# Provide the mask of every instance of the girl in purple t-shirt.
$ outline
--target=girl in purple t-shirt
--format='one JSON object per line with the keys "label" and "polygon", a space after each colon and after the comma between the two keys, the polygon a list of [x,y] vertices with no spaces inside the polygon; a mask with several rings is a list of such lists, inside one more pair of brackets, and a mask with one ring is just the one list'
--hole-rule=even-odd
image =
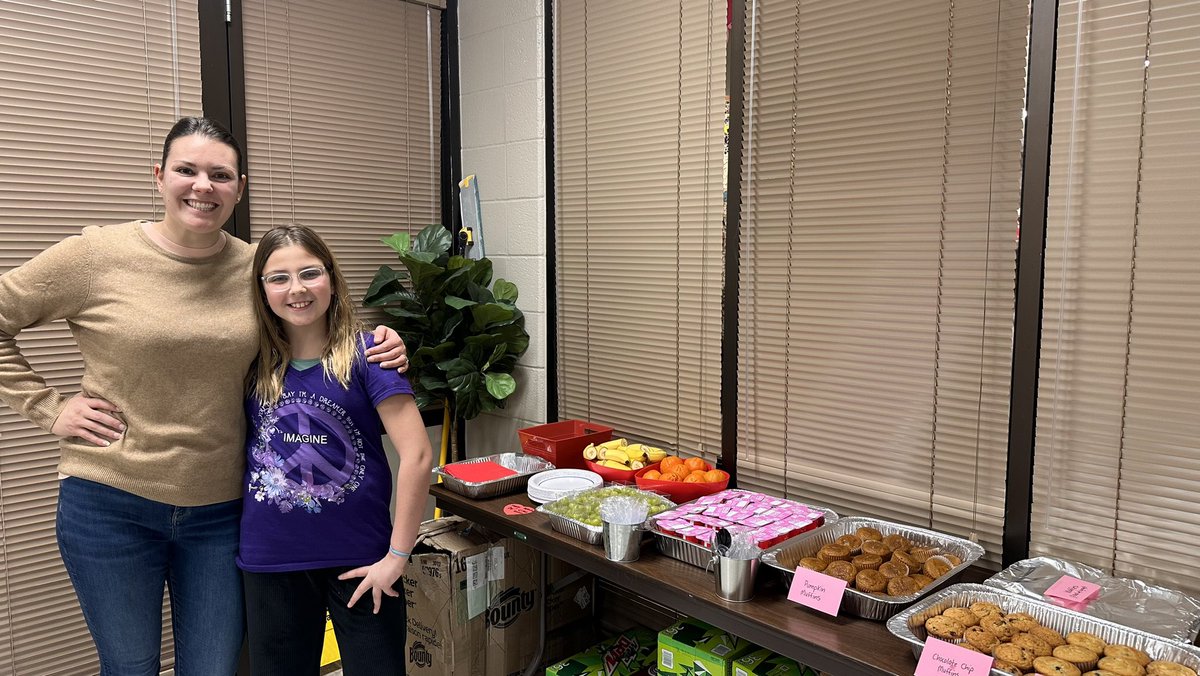
{"label": "girl in purple t-shirt", "polygon": [[[247,465],[238,564],[244,572],[250,657],[255,676],[318,674],[326,611],[331,616],[346,675],[404,674],[406,603],[395,587],[407,564],[426,499],[432,447],[404,375],[367,363],[362,353],[373,341],[359,330],[344,278],[327,245],[309,227],[288,226],[272,229],[260,241],[253,264],[260,284],[254,298],[260,331],[260,350],[247,399],[248,420]],[[401,457],[395,491],[395,523],[390,518],[392,479],[380,436],[385,429]]]}

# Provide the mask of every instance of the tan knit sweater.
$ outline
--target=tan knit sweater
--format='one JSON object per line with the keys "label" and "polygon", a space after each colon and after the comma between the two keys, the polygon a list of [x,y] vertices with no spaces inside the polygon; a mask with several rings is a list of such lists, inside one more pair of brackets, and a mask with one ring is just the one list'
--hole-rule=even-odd
{"label": "tan knit sweater", "polygon": [[232,237],[220,253],[196,260],[174,255],[151,243],[138,222],[116,225],[90,228],[53,246],[20,267],[0,276],[0,398],[48,432],[67,400],[35,373],[18,349],[14,336],[25,328],[65,317],[85,361],[82,392],[111,402],[121,409],[128,431],[109,447],[98,447],[74,438],[61,440],[61,473],[95,481],[153,500],[180,506],[194,506],[238,499],[243,478],[245,433],[243,383],[257,349],[250,277],[252,247]]}

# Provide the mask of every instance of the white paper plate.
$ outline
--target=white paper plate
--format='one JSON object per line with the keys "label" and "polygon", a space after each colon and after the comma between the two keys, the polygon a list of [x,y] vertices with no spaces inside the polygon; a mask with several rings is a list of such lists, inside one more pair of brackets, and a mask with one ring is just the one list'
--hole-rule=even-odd
{"label": "white paper plate", "polygon": [[585,470],[571,469],[557,469],[538,473],[529,479],[527,490],[527,494],[532,501],[543,503],[552,501],[571,493],[600,486],[603,482],[602,477],[597,473]]}

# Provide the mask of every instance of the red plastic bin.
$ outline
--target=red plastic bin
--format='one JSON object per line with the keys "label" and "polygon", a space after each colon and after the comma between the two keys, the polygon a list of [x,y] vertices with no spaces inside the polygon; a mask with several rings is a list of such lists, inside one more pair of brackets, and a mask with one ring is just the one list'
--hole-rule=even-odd
{"label": "red plastic bin", "polygon": [[559,468],[586,469],[582,451],[589,444],[597,444],[611,440],[613,428],[580,420],[566,420],[518,430],[518,436],[524,452],[547,460]]}

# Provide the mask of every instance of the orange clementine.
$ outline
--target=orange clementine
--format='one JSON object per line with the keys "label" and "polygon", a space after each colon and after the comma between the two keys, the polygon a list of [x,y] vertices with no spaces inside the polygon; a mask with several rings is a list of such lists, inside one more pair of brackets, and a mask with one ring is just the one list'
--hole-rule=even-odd
{"label": "orange clementine", "polygon": [[648,470],[643,476],[643,478],[651,480],[658,480],[662,473],[658,470]]}
{"label": "orange clementine", "polygon": [[701,458],[697,457],[690,458],[687,458],[684,463],[690,471],[696,471],[700,470],[707,471],[709,468],[708,464]]}
{"label": "orange clementine", "polygon": [[705,472],[705,481],[712,483],[720,482],[726,480],[727,474],[721,470],[713,469]]}
{"label": "orange clementine", "polygon": [[705,481],[703,472],[696,472],[688,475],[684,480],[685,483],[702,483]]}
{"label": "orange clementine", "polygon": [[672,472],[666,472],[661,474],[658,478],[658,480],[662,481],[677,482],[681,480],[679,476]]}
{"label": "orange clementine", "polygon": [[661,472],[667,472],[675,467],[683,464],[683,460],[676,456],[672,455],[666,455],[660,462],[659,468]]}
{"label": "orange clementine", "polygon": [[690,473],[686,466],[682,464],[680,464],[673,467],[670,471],[677,479],[681,481],[685,479]]}

